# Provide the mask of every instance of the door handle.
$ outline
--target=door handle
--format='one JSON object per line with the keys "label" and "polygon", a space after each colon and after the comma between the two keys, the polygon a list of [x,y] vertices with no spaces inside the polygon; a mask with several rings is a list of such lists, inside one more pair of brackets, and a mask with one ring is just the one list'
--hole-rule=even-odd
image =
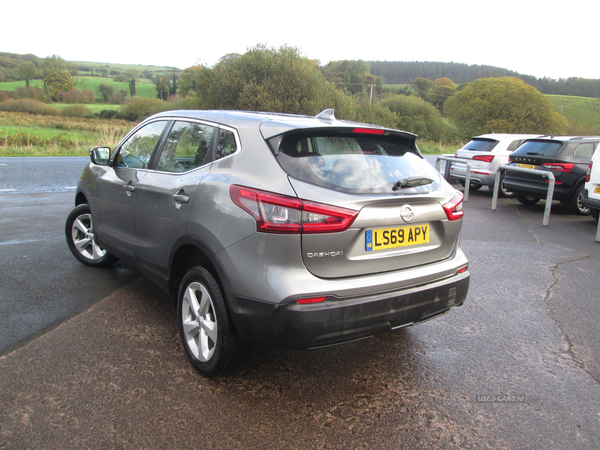
{"label": "door handle", "polygon": [[126,192],[127,196],[130,196],[135,190],[135,186],[132,185],[131,182],[130,182],[123,186],[123,187]]}
{"label": "door handle", "polygon": [[178,209],[180,209],[184,203],[188,203],[189,201],[189,196],[186,195],[183,190],[180,190],[180,191],[173,195],[172,197],[174,206]]}

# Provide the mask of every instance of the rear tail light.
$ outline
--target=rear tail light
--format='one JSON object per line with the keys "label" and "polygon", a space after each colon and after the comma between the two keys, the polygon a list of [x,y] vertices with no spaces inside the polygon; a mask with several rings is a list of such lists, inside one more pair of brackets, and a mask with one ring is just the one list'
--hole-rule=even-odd
{"label": "rear tail light", "polygon": [[477,160],[482,161],[489,163],[491,163],[494,158],[494,155],[477,155],[472,158],[473,160]]}
{"label": "rear tail light", "polygon": [[508,159],[509,163],[512,163],[514,161],[513,158],[509,156]]}
{"label": "rear tail light", "polygon": [[573,163],[543,163],[542,166],[551,170],[552,170],[563,172],[569,172],[573,169],[574,165]]}
{"label": "rear tail light", "polygon": [[586,180],[584,181],[589,182],[590,180],[591,174],[593,163],[593,161],[590,161],[589,166],[588,173],[587,171]]}
{"label": "rear tail light", "polygon": [[463,199],[463,195],[461,192],[457,191],[455,196],[448,202],[443,205],[442,206],[446,215],[449,221],[453,221],[461,219],[464,215],[463,205],[462,203]]}
{"label": "rear tail light", "polygon": [[347,230],[358,215],[358,211],[333,206],[309,201],[236,185],[231,185],[230,190],[230,197],[235,204],[255,218],[258,232],[288,234],[308,234],[341,232]]}

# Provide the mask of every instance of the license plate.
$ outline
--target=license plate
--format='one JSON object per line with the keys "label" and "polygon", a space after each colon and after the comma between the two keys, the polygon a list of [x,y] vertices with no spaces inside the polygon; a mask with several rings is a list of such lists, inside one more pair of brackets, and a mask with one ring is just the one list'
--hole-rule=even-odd
{"label": "license plate", "polygon": [[594,193],[599,194],[600,194],[600,186],[596,186],[594,189]]}
{"label": "license plate", "polygon": [[366,241],[366,251],[375,251],[393,248],[425,244],[430,242],[429,225],[420,225],[371,230],[367,230],[365,235]]}
{"label": "license plate", "polygon": [[517,164],[517,167],[531,169],[535,169],[535,165],[523,164]]}

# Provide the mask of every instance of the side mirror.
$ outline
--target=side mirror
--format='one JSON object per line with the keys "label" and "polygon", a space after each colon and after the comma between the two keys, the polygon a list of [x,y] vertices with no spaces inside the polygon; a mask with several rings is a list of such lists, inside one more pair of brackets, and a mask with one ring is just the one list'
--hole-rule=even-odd
{"label": "side mirror", "polygon": [[110,156],[110,147],[96,147],[90,150],[90,158],[93,164],[100,165],[108,165],[109,160]]}

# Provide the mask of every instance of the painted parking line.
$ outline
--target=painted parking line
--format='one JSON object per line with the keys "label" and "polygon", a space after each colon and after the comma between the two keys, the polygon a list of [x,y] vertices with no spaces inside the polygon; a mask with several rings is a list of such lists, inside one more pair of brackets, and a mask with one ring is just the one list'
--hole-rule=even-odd
{"label": "painted parking line", "polygon": [[16,191],[16,189],[0,189],[0,192],[11,192]]}

